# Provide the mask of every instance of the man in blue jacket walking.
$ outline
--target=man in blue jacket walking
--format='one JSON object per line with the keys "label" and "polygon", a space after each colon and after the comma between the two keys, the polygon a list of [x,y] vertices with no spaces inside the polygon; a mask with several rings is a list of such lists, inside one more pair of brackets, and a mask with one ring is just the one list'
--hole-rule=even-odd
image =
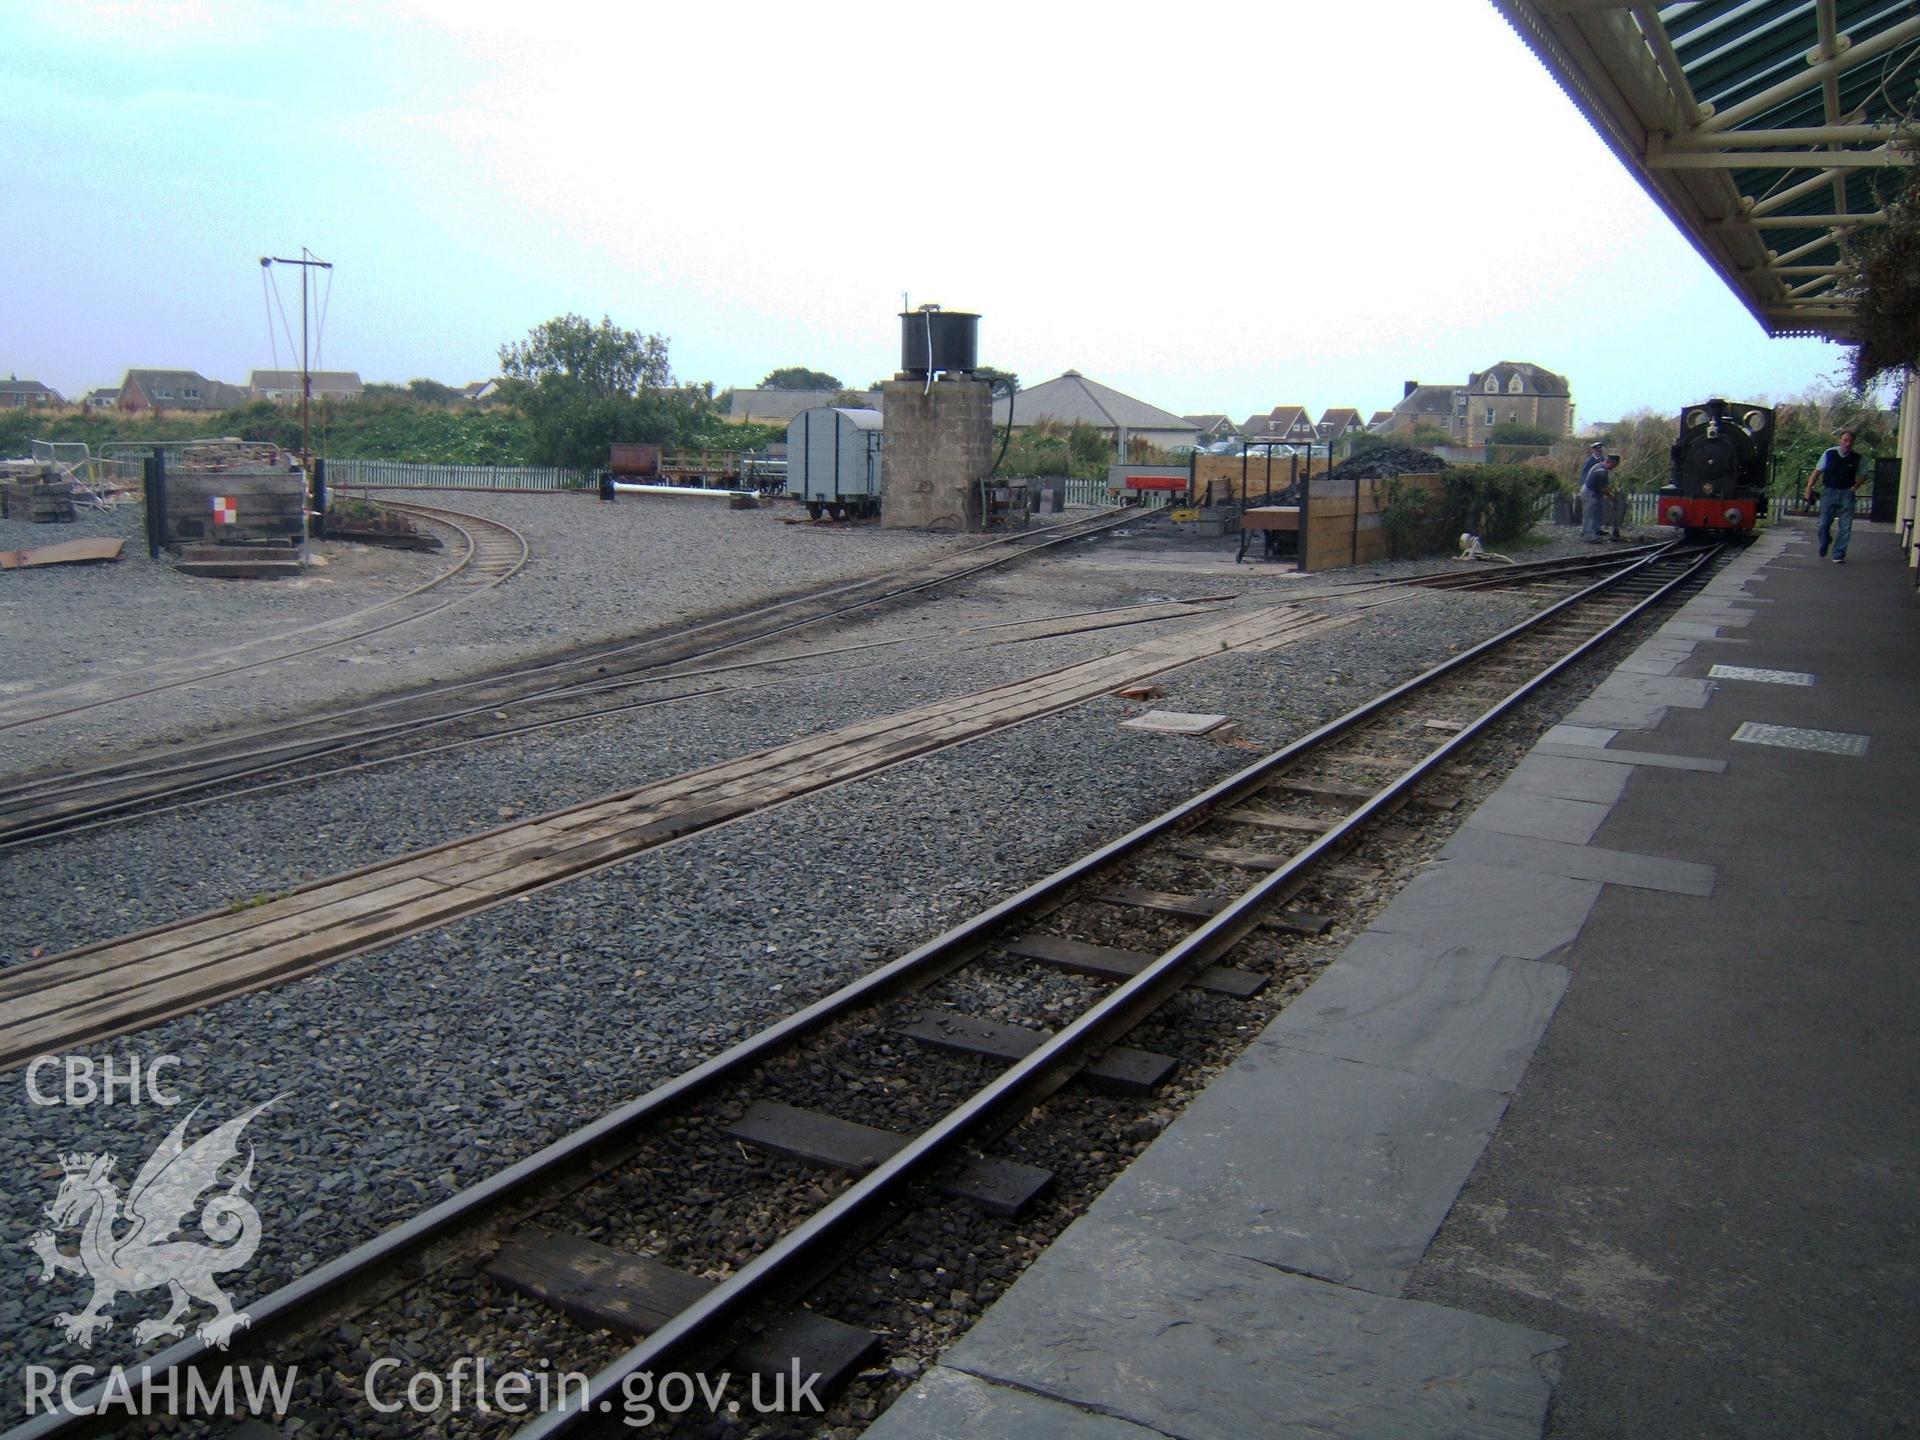
{"label": "man in blue jacket walking", "polygon": [[1837,446],[1825,450],[1808,482],[1808,500],[1813,501],[1815,488],[1819,486],[1818,553],[1824,559],[1831,548],[1833,563],[1844,563],[1850,541],[1856,505],[1855,489],[1861,457],[1854,452],[1854,431],[1842,431]]}

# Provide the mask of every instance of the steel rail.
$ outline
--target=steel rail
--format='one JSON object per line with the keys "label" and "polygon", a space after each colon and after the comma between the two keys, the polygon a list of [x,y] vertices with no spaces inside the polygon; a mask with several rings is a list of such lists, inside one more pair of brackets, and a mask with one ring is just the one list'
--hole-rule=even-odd
{"label": "steel rail", "polygon": [[[387,742],[508,706],[556,701],[606,690],[619,681],[703,659],[966,578],[1036,551],[1082,539],[1130,521],[1131,516],[1105,514],[1050,528],[1065,532],[1013,550],[1000,540],[962,553],[997,552],[962,569],[903,584],[842,606],[676,653],[621,675],[598,675],[512,696],[487,699],[458,710],[381,722],[356,731],[288,741],[284,725],[164,751],[160,768],[141,770],[132,762],[117,762],[0,788],[0,813],[28,808],[54,794],[65,801],[83,789],[98,789],[208,770],[216,773],[187,784],[154,786],[92,806],[68,806],[53,816],[41,815],[14,829],[0,825],[0,846],[49,838],[148,803],[372,741]],[[486,676],[323,714],[303,723],[311,727],[496,685],[528,680],[549,672],[598,666],[619,655],[688,638],[716,628],[736,627],[755,618],[881,583],[901,572],[895,571],[833,587],[616,649]],[[255,750],[237,748],[266,735],[273,742]]]}
{"label": "steel rail", "polygon": [[[711,620],[671,633],[528,666],[500,671],[419,691],[379,699],[311,717],[305,724],[322,724],[416,702],[424,696],[443,697],[487,686],[593,665],[672,640],[683,640],[713,630],[736,626],[756,618],[882,583],[902,573],[897,570],[837,584]],[[1038,549],[1082,539],[1127,522],[1131,515],[1107,513],[1074,521],[1049,529],[1074,532],[1054,535],[1037,545],[1007,551],[1004,537],[961,553],[970,556],[994,549],[1006,552],[957,571],[892,589],[850,605],[673,657],[657,665],[677,664],[787,632],[792,629],[970,576]],[[216,742],[173,747],[159,758],[173,758],[226,747],[265,735],[283,734],[286,725],[264,727]],[[63,772],[59,781],[122,770],[128,762],[112,762],[85,770]],[[560,686],[521,698],[533,699],[563,695],[573,686]]]}
{"label": "steel rail", "polygon": [[[411,763],[458,750],[603,719],[628,712],[728,693],[722,686],[629,701],[570,716],[525,723],[424,747],[332,767],[316,775],[292,775],[227,791],[155,805],[156,796],[138,797],[74,810],[43,822],[0,830],[0,852],[50,838],[85,834],[137,819],[148,819],[210,804],[242,800],[288,788],[403,763]],[[167,796],[192,796],[198,791],[280,769],[286,765],[352,748],[352,743],[328,748],[311,748],[302,755],[186,784],[163,792]],[[498,707],[480,707],[489,713]]]}
{"label": "steel rail", "polygon": [[[489,1177],[247,1305],[250,1325],[220,1351],[191,1336],[124,1370],[126,1385],[137,1397],[154,1377],[212,1372],[299,1334],[312,1318],[402,1270],[428,1246],[503,1215],[561,1176],[591,1166],[593,1157],[852,1012],[931,982],[981,952],[1001,928],[1168,833],[1253,792],[1318,747],[1657,562],[1653,557],[1558,602],[1320,727],[967,920]],[[1057,1089],[1082,1063],[1072,1053],[1127,1028],[1117,1019],[1137,1004],[1149,1009],[1212,954],[1225,951],[1255,920],[1255,911],[1311,862],[1329,852],[1341,830],[1322,837],[965,1104],[780,1240],[704,1298],[590,1380],[585,1409],[551,1411],[520,1435],[546,1437],[590,1418],[627,1376],[696,1347],[811,1262],[811,1247],[845,1232],[886,1201],[893,1187],[918,1174],[1008,1106],[1010,1089],[1039,1081]],[[1697,571],[1711,557],[1703,556],[1684,573],[1610,623],[1420,764],[1420,777],[1537,687],[1617,632]],[[111,1421],[90,1411],[108,1390],[105,1381],[76,1398],[76,1410],[42,1414],[0,1435],[0,1440],[32,1440],[100,1433]],[[1370,819],[1416,782],[1405,777],[1355,811]]]}
{"label": "steel rail", "polygon": [[1556,576],[1622,568],[1650,554],[1665,553],[1673,542],[1662,541],[1624,547],[1599,554],[1582,554],[1501,566],[1483,566],[1475,569],[1443,571],[1390,579],[1380,583],[1391,586],[1411,586],[1436,589],[1475,589]]}
{"label": "steel rail", "polygon": [[[791,1276],[817,1274],[818,1256],[892,1202],[896,1193],[980,1134],[1039,1103],[1079,1070],[1091,1054],[1114,1042],[1177,992],[1198,969],[1217,960],[1258,922],[1262,908],[1285,894],[1305,869],[1347,845],[1358,830],[1392,807],[1501,717],[1685,583],[1713,557],[1709,553],[1507,695],[1182,940],[908,1144],[856,1181],[761,1254],[589,1380],[585,1392],[519,1430],[516,1440],[542,1440],[573,1429],[615,1405],[629,1377],[658,1370],[715,1343],[750,1307],[783,1291]],[[1571,597],[1525,623],[1402,685],[1208,791],[1208,796],[1245,789],[1250,773],[1269,774],[1283,757],[1290,759],[1511,638],[1589,597],[1590,591]],[[1593,588],[1606,589],[1657,560],[1652,557]],[[1144,827],[1115,845],[1132,849]]]}
{"label": "steel rail", "polygon": [[[411,613],[320,643],[274,654],[266,658],[228,665],[100,699],[0,722],[0,731],[19,729],[88,711],[103,709],[146,697],[273,665],[336,647],[423,619],[471,598],[478,591],[469,591]],[[456,515],[510,534],[519,547],[519,559],[506,572],[490,580],[485,589],[504,583],[523,568],[529,552],[525,537],[511,526],[458,512],[438,512],[435,519],[460,533],[467,542],[466,554],[447,571],[411,591],[351,615],[232,647],[233,651],[334,625],[348,624],[442,586],[464,573],[478,555],[479,543],[471,532],[450,517]],[[21,703],[28,703],[35,697],[23,697]]]}

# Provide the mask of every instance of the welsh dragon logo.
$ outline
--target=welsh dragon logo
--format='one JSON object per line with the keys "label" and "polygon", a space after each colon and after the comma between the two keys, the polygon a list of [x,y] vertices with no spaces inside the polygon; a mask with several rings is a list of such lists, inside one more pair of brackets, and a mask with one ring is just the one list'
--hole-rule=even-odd
{"label": "welsh dragon logo", "polygon": [[[144,1344],[183,1335],[181,1319],[195,1299],[213,1307],[215,1313],[195,1332],[203,1342],[223,1350],[249,1317],[236,1311],[213,1277],[245,1266],[255,1253],[261,1234],[260,1216],[245,1194],[251,1187],[253,1156],[250,1144],[243,1169],[202,1207],[198,1225],[213,1244],[174,1238],[198,1197],[218,1183],[222,1169],[238,1158],[240,1132],[278,1095],[188,1144],[185,1133],[198,1107],[181,1120],[140,1169],[123,1203],[111,1176],[113,1154],[62,1154],[63,1182],[46,1214],[56,1228],[77,1227],[82,1231],[77,1253],[60,1251],[53,1230],[40,1230],[29,1242],[43,1263],[42,1283],[51,1282],[58,1272],[92,1276],[94,1291],[85,1311],[55,1317],[62,1334],[86,1350],[96,1334],[112,1327],[111,1307],[119,1294],[167,1286],[173,1303],[165,1316],[138,1324],[134,1338]],[[132,1227],[115,1234],[122,1219]]]}

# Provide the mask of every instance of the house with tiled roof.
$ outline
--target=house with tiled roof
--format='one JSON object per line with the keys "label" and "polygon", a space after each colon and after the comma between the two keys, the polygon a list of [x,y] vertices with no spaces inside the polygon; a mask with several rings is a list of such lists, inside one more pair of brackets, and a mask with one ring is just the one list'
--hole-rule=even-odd
{"label": "house with tiled roof", "polygon": [[1492,430],[1501,425],[1518,424],[1544,430],[1558,437],[1573,434],[1574,407],[1567,378],[1531,363],[1502,361],[1485,370],[1471,373],[1466,386],[1465,443],[1474,446],[1486,442]]}
{"label": "house with tiled roof", "polygon": [[1238,434],[1238,429],[1226,414],[1214,413],[1196,414],[1181,417],[1194,426],[1199,433],[1199,443],[1206,444],[1219,440],[1232,438]]}
{"label": "house with tiled roof", "polygon": [[227,409],[246,402],[246,392],[236,387],[208,379],[195,371],[140,368],[128,370],[118,393],[116,408],[124,412],[165,411],[207,412]]}
{"label": "house with tiled roof", "polygon": [[1365,428],[1357,408],[1335,407],[1324,410],[1315,427],[1319,438],[1323,441],[1333,442]]}
{"label": "house with tiled roof", "polygon": [[1072,369],[1058,377],[993,403],[994,425],[1007,426],[1011,413],[1013,428],[1021,430],[1044,419],[1066,424],[1086,423],[1113,436],[1118,450],[1124,456],[1129,441],[1137,438],[1163,449],[1195,446],[1200,430],[1187,419],[1089,379]]}
{"label": "house with tiled roof", "polygon": [[1280,405],[1273,408],[1268,414],[1251,416],[1242,428],[1248,439],[1285,441],[1289,443],[1306,444],[1320,439],[1304,405]]}
{"label": "house with tiled roof", "polygon": [[0,381],[0,408],[48,408],[64,405],[65,401],[58,393],[43,383],[36,380],[21,380],[11,374],[6,381]]}
{"label": "house with tiled roof", "polygon": [[1430,385],[1415,381],[1405,381],[1403,396],[1384,425],[1377,420],[1367,428],[1377,431],[1408,431],[1423,425],[1445,429],[1453,443],[1472,446],[1484,444],[1497,426],[1516,424],[1542,429],[1557,436],[1573,434],[1574,405],[1566,377],[1529,363],[1503,361],[1485,370],[1472,373],[1464,385]]}
{"label": "house with tiled roof", "polygon": [[[247,390],[248,398],[279,403],[297,403],[302,397],[302,371],[276,370],[252,370]],[[359,397],[364,391],[358,372],[312,371],[307,374],[311,384],[311,398],[349,399]]]}
{"label": "house with tiled roof", "polygon": [[1462,386],[1449,384],[1437,385],[1411,380],[1404,382],[1402,397],[1389,413],[1390,418],[1380,430],[1406,432],[1421,427],[1436,427],[1446,431],[1451,440],[1464,444],[1466,392]]}

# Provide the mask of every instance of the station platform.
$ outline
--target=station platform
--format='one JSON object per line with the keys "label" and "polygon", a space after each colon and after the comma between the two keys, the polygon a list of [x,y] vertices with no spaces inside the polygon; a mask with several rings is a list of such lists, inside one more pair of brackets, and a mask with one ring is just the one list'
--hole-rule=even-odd
{"label": "station platform", "polygon": [[1815,557],[1811,522],[1788,521],[1762,535],[1538,744],[1442,854],[866,1434],[876,1440],[987,1435],[1075,1440],[1243,1440],[1247,1437],[1852,1437],[1904,1433],[1920,1421],[1920,986],[1913,903],[1920,832],[1920,602],[1889,527],[1860,524],[1844,567]]}

